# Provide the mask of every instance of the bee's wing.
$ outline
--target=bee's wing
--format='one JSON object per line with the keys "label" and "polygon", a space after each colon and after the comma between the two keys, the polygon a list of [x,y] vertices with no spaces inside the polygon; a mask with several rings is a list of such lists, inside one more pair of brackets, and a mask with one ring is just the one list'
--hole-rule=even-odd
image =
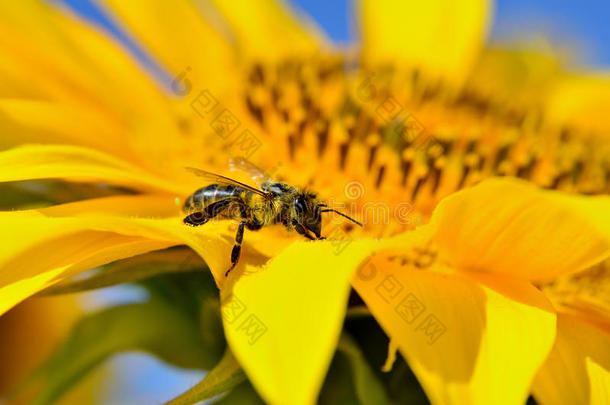
{"label": "bee's wing", "polygon": [[250,161],[243,157],[234,157],[229,160],[229,163],[231,170],[241,170],[249,174],[251,177],[259,186],[267,182],[274,182],[270,175]]}
{"label": "bee's wing", "polygon": [[224,176],[199,169],[191,167],[186,167],[187,170],[196,175],[207,179],[214,182],[214,183],[232,185],[245,189],[265,197],[268,197],[268,194],[258,189],[248,185]]}

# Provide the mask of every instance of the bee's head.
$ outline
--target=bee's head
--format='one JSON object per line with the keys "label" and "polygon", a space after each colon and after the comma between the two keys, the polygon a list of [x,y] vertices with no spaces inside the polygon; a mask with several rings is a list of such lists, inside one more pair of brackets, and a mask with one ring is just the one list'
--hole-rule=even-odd
{"label": "bee's head", "polygon": [[298,222],[311,232],[319,239],[321,235],[321,219],[319,202],[316,194],[309,192],[302,192],[297,194],[293,201],[293,209],[294,215]]}

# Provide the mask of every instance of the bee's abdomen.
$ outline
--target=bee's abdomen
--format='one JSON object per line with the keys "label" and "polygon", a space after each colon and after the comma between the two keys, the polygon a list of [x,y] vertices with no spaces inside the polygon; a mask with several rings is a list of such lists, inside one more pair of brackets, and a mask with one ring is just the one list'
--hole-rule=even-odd
{"label": "bee's abdomen", "polygon": [[226,185],[212,184],[196,191],[188,197],[184,204],[184,210],[187,211],[199,210],[215,202],[233,197],[239,197],[246,190],[232,185]]}

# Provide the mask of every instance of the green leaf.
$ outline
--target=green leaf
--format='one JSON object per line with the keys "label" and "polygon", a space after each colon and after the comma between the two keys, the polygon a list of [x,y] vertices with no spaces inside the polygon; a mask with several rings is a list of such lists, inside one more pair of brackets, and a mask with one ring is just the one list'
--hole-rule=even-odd
{"label": "green leaf", "polygon": [[338,351],[346,357],[349,362],[355,389],[359,402],[363,405],[388,405],[389,401],[383,386],[370,367],[358,346],[350,336],[344,333],[341,337],[338,346]]}
{"label": "green leaf", "polygon": [[[198,323],[201,319],[202,302],[207,299],[219,300],[219,291],[217,286],[211,273],[208,269],[202,269],[197,271],[169,273],[160,274],[140,281],[137,284],[145,288],[151,296],[161,299],[191,316],[194,323]],[[222,356],[223,350],[219,353],[218,360]]]}
{"label": "green leaf", "polygon": [[200,311],[199,322],[202,340],[206,348],[213,352],[220,354],[225,350],[226,346],[220,308],[220,303],[218,297],[211,296],[203,299]]}
{"label": "green leaf", "polygon": [[337,352],[334,356],[320,393],[317,404],[320,405],[334,405],[338,404],[345,405],[361,405],[359,399],[357,398],[356,391],[352,376],[352,372],[350,363],[345,356],[341,355]]}
{"label": "green leaf", "polygon": [[362,353],[375,375],[377,380],[381,382],[392,405],[419,405],[429,404],[427,397],[403,357],[398,353],[391,372],[382,372],[382,367],[387,359],[389,339],[377,322],[373,317],[358,317],[350,320],[345,325],[350,337],[357,342],[359,348],[367,348]]}
{"label": "green leaf", "polygon": [[206,267],[200,257],[189,248],[175,248],[141,255],[130,259],[118,261],[105,266],[96,273],[85,279],[70,279],[48,288],[36,295],[43,296],[74,293],[107,287],[119,284],[143,280],[159,274],[191,271]]}
{"label": "green leaf", "polygon": [[188,405],[212,398],[233,388],[247,379],[245,374],[231,352],[227,349],[223,357],[217,365],[207,374],[205,378],[189,390],[165,404],[166,405]]}
{"label": "green leaf", "polygon": [[30,380],[43,379],[41,391],[34,402],[35,405],[44,405],[52,403],[91,370],[113,354],[126,351],[135,350],[148,352],[174,365],[185,368],[207,369],[213,365],[213,355],[204,351],[196,323],[179,311],[160,300],[153,300],[146,303],[114,307],[85,317],[76,324],[67,338],[47,361],[37,371]]}

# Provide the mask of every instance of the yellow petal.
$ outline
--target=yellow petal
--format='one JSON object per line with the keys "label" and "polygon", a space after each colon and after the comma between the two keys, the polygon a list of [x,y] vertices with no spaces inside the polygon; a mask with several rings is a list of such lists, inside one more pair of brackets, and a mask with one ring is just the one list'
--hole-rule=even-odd
{"label": "yellow petal", "polygon": [[470,0],[457,2],[448,0],[410,2],[394,0],[360,0],[360,12],[362,36],[362,48],[363,58],[366,63],[373,66],[388,63],[402,63],[410,67],[420,68],[425,75],[437,75],[452,80],[463,80],[477,57],[485,40],[491,5],[488,0]]}
{"label": "yellow petal", "polygon": [[578,213],[581,216],[590,224],[594,226],[599,234],[603,234],[608,239],[610,239],[610,197],[602,195],[576,198],[566,194],[559,194],[554,197],[571,210]]}
{"label": "yellow petal", "polygon": [[[10,221],[0,220],[1,226],[9,226],[10,236],[6,232],[2,232],[3,241],[9,236],[15,239],[0,251],[0,294],[3,298],[0,302],[0,315],[24,299],[64,278],[109,262],[159,249],[165,248],[179,243],[146,240],[141,238],[118,235],[106,232],[79,231],[64,221],[42,228],[30,221],[19,221],[18,225],[30,227],[30,231],[38,231],[37,236],[15,230],[15,224]],[[50,240],[37,240],[39,236],[50,238],[50,233],[55,237]],[[64,233],[66,229],[73,230],[71,234]]]}
{"label": "yellow petal", "polygon": [[74,146],[46,145],[31,145],[16,148],[6,151],[0,152],[0,182],[17,181],[39,179],[58,178],[82,181],[101,181],[107,184],[120,185],[142,190],[158,190],[185,195],[195,189],[190,186],[184,186],[157,178],[136,167],[121,160],[92,149]]}
{"label": "yellow petal", "polygon": [[3,134],[0,145],[3,148],[20,144],[33,142],[42,143],[66,143],[92,147],[112,154],[116,156],[129,156],[124,144],[125,130],[95,111],[56,102],[20,99],[10,99],[2,98],[0,102],[0,129]]}
{"label": "yellow petal", "polygon": [[420,382],[432,404],[523,404],[536,371],[550,350],[554,338],[555,316],[550,305],[539,291],[527,283],[509,279],[475,278],[439,268],[434,271],[424,271],[390,262],[381,253],[353,277],[352,283],[375,317],[406,359]]}
{"label": "yellow petal", "polygon": [[565,76],[558,80],[548,98],[545,115],[552,122],[558,126],[566,126],[570,128],[576,128],[583,131],[592,131],[602,133],[610,132],[610,117],[608,107],[610,100],[610,72],[603,72],[598,74]]}
{"label": "yellow petal", "polygon": [[[219,286],[223,285],[226,279],[225,272],[230,265],[230,257],[238,224],[230,221],[212,221],[200,227],[194,228],[183,225],[182,220],[183,216],[175,218],[180,212],[180,208],[176,203],[175,199],[167,195],[142,194],[143,195],[115,196],[81,201],[48,207],[37,211],[48,217],[78,217],[87,220],[93,216],[159,219],[163,218],[167,219],[167,223],[160,223],[159,227],[164,227],[176,237],[192,247],[206,260]],[[286,231],[272,227],[263,229],[257,232],[248,232],[244,239],[240,264],[236,270],[237,272],[242,264],[260,265],[283,250],[291,243],[295,241],[294,235],[286,237]],[[214,251],[214,255],[209,255],[208,251]]]}
{"label": "yellow petal", "polygon": [[610,225],[605,232],[603,223],[610,223],[610,199],[567,195],[556,192],[541,190],[534,186],[519,180],[506,178],[487,180],[478,185],[454,194],[441,202],[433,215],[432,222],[438,226],[436,236],[439,247],[439,257],[454,268],[507,274],[532,280],[540,280],[578,271],[600,262],[610,254]]}
{"label": "yellow petal", "polygon": [[361,240],[352,242],[339,252],[334,241],[314,242],[296,242],[260,269],[249,265],[239,279],[237,273],[230,277],[229,283],[236,279],[232,289],[226,284],[222,291],[224,327],[229,345],[260,395],[271,405],[311,405],[315,402],[337,343],[345,314],[350,287],[349,281],[352,273],[358,265],[377,246],[376,242]]}
{"label": "yellow petal", "polygon": [[122,21],[148,49],[175,75],[184,75],[183,80],[189,80],[198,92],[212,86],[214,94],[218,94],[228,84],[232,84],[229,70],[232,64],[233,52],[229,43],[207,23],[193,2],[184,0],[167,1],[161,0],[136,0],[127,2],[119,0],[105,0],[101,1],[119,18],[119,26]]}
{"label": "yellow petal", "polygon": [[25,0],[18,2],[1,2],[0,7],[0,45],[6,64],[3,68],[22,90],[32,95],[95,110],[106,115],[106,119],[116,119],[133,125],[145,118],[156,116],[159,126],[165,123],[162,119],[164,115],[166,100],[155,84],[123,49],[111,41],[109,37],[96,32],[71,16],[59,12],[44,2],[35,0]]}
{"label": "yellow petal", "polygon": [[231,0],[212,0],[215,5],[228,22],[236,38],[242,54],[255,59],[272,60],[287,56],[298,57],[306,57],[317,51],[321,43],[320,34],[315,32],[311,24],[303,21],[302,15],[300,19],[291,13],[286,3],[281,0],[265,0],[254,2],[241,2],[238,7]]}
{"label": "yellow petal", "polygon": [[[77,273],[117,260],[150,251],[183,244],[190,246],[206,261],[221,286],[224,281],[224,272],[228,268],[234,233],[228,233],[229,224],[225,222],[214,222],[198,228],[192,228],[184,225],[180,217],[169,217],[162,219],[139,218],[132,216],[138,212],[148,216],[167,215],[171,209],[162,207],[166,199],[159,197],[146,198],[138,196],[132,200],[128,197],[118,197],[74,203],[35,211],[7,212],[0,213],[0,238],[3,242],[0,247],[0,313],[4,312],[17,303],[38,291]],[[256,255],[247,249],[244,260],[249,260],[248,255]]]}
{"label": "yellow petal", "polygon": [[[143,235],[153,239],[159,238],[179,241],[190,246],[206,261],[219,287],[225,283],[225,273],[230,265],[230,257],[236,231],[236,224],[229,221],[212,221],[202,226],[195,228],[184,225],[182,221],[183,216],[175,217],[181,211],[173,199],[165,195],[137,195],[100,198],[53,206],[39,210],[45,217],[80,218],[85,222],[95,220],[89,226],[99,229],[139,236]],[[245,263],[260,265],[268,260],[270,253],[277,254],[289,241],[280,239],[265,229],[255,233],[251,233],[245,238],[240,263],[236,271]],[[164,219],[164,221],[143,220],[146,219]],[[110,225],[106,225],[104,221],[110,219]],[[124,219],[131,221],[132,225]]]}
{"label": "yellow petal", "polygon": [[[88,200],[53,206],[40,210],[48,217],[85,217],[93,215],[114,216],[130,216],[142,218],[173,218],[180,212],[180,207],[176,205],[175,199],[167,195],[145,194],[141,195],[119,196]],[[242,248],[242,259],[239,263],[261,264],[269,258],[278,254],[296,240],[294,235],[286,235],[286,230],[275,227],[271,227],[255,232],[246,231]],[[217,266],[212,266],[212,271],[220,287],[225,281],[224,273],[230,265],[230,257],[237,225],[229,221],[209,222],[203,227],[192,229],[187,227],[187,230],[197,233],[207,234],[216,232],[225,242],[217,247],[221,260]]]}
{"label": "yellow petal", "polygon": [[601,366],[591,359],[587,357],[586,362],[586,366],[591,388],[590,399],[590,404],[602,404],[606,405],[610,404],[610,370]]}
{"label": "yellow petal", "polygon": [[538,42],[532,43],[520,43],[512,45],[489,46],[485,48],[474,66],[468,82],[469,89],[482,97],[492,99],[509,109],[516,109],[537,108],[548,99],[548,94],[558,75],[561,61],[559,55],[554,54],[549,44]]}
{"label": "yellow petal", "polygon": [[101,216],[115,216],[149,218],[165,218],[174,217],[180,213],[180,208],[176,204],[174,198],[167,195],[140,194],[136,195],[123,195],[91,199],[75,202],[51,206],[38,211],[48,217],[89,217],[98,215]]}
{"label": "yellow petal", "polygon": [[610,399],[608,391],[608,386],[610,366],[610,333],[572,315],[560,314],[558,318],[557,329],[557,336],[552,352],[538,373],[532,387],[533,394],[538,403],[542,405],[581,404],[607,404]]}

